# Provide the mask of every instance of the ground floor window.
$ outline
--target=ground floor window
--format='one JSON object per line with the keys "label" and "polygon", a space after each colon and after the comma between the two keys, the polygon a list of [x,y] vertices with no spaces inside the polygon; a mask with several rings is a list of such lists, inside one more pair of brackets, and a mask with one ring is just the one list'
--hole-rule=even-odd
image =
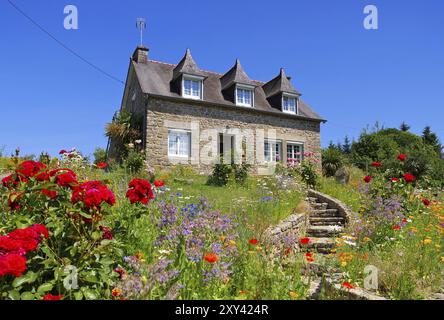
{"label": "ground floor window", "polygon": [[191,132],[184,130],[169,130],[168,135],[168,155],[171,156],[186,157],[190,157],[191,153]]}
{"label": "ground floor window", "polygon": [[287,142],[287,162],[301,162],[303,159],[303,152],[304,147],[302,143],[297,143]]}
{"label": "ground floor window", "polygon": [[265,140],[264,143],[264,160],[267,162],[275,161],[279,161],[282,159],[281,154],[281,149],[282,143],[279,141]]}

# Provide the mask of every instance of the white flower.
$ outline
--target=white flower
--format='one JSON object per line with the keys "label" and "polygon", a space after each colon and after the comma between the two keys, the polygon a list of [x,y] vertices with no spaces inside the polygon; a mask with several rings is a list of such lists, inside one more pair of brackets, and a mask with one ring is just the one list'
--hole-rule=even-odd
{"label": "white flower", "polygon": [[137,144],[141,144],[142,142],[142,140],[138,139],[140,140],[135,140],[136,145]]}

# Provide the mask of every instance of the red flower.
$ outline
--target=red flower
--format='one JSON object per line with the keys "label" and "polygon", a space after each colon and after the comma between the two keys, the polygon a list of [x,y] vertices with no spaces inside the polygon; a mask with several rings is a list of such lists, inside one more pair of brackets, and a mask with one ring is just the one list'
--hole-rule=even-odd
{"label": "red flower", "polygon": [[214,263],[218,261],[219,259],[218,255],[214,253],[209,253],[204,256],[204,258],[205,260],[210,263]]}
{"label": "red flower", "polygon": [[50,171],[48,175],[52,177],[55,176],[55,183],[63,187],[74,187],[78,184],[76,175],[72,170],[64,168],[60,169],[58,169]]}
{"label": "red flower", "polygon": [[115,297],[119,297],[121,294],[121,290],[117,289],[113,289],[112,292],[112,296]]}
{"label": "red flower", "polygon": [[163,187],[165,185],[164,181],[160,180],[155,180],[154,183],[155,187],[160,188],[158,187]]}
{"label": "red flower", "polygon": [[396,231],[401,229],[401,226],[397,225],[396,225],[392,227],[393,230],[397,230]]}
{"label": "red flower", "polygon": [[8,206],[10,207],[11,211],[15,211],[20,209],[21,207],[21,206],[18,202],[18,200],[20,197],[22,195],[14,192],[10,194],[8,198]]}
{"label": "red flower", "polygon": [[257,239],[253,238],[254,239],[250,239],[249,242],[249,243],[253,245],[257,245],[259,242]]}
{"label": "red flower", "polygon": [[393,178],[392,177],[391,182],[395,183],[399,181],[399,179],[397,178]]}
{"label": "red flower", "polygon": [[17,186],[19,182],[13,175],[10,175],[5,177],[1,180],[3,185],[3,186],[9,189],[11,189]]}
{"label": "red flower", "polygon": [[58,295],[46,294],[42,299],[42,300],[51,301],[61,300],[63,297],[63,295]]}
{"label": "red flower", "polygon": [[46,227],[40,224],[36,224],[30,227],[22,229],[17,229],[9,233],[8,235],[0,237],[0,249],[10,252],[14,252],[18,253],[22,252],[26,253],[35,250],[38,246],[42,238],[42,237],[49,238],[49,233]]}
{"label": "red flower", "polygon": [[115,197],[112,191],[108,189],[108,187],[99,181],[89,181],[79,185],[75,187],[71,199],[72,203],[83,202],[86,209],[92,209],[90,208],[100,209],[102,202],[106,202],[110,205],[115,205]]}
{"label": "red flower", "polygon": [[51,199],[55,199],[57,196],[57,192],[53,190],[44,189],[40,191],[49,198]]}
{"label": "red flower", "polygon": [[311,240],[307,237],[303,238],[300,239],[300,244],[305,245],[307,245],[310,241]]}
{"label": "red flower", "polygon": [[42,163],[31,160],[27,161],[25,161],[20,164],[16,170],[16,173],[21,175],[27,178],[33,177],[38,174],[42,171],[46,169],[46,166]]}
{"label": "red flower", "polygon": [[43,235],[46,239],[47,238],[49,237],[49,233],[47,228],[43,225],[39,224],[35,224],[29,228],[31,228],[33,230],[38,234],[41,236]]}
{"label": "red flower", "polygon": [[352,284],[349,282],[346,281],[342,283],[342,287],[343,286],[348,289],[352,289],[354,288]]}
{"label": "red flower", "polygon": [[410,173],[406,173],[405,175],[404,173],[404,178],[407,183],[411,183],[415,181],[415,177],[411,174]]}
{"label": "red flower", "polygon": [[406,159],[406,155],[404,154],[399,154],[397,158],[399,161],[405,161]]}
{"label": "red flower", "polygon": [[142,204],[146,204],[150,201],[148,200],[154,199],[154,195],[152,191],[152,187],[150,183],[146,180],[136,178],[132,180],[129,184],[129,188],[126,194],[126,197],[130,200],[131,204],[133,204],[137,202],[141,202]]}
{"label": "red flower", "polygon": [[285,248],[284,255],[287,256],[292,252],[292,248],[287,248],[286,250]]}
{"label": "red flower", "polygon": [[431,204],[430,200],[426,199],[428,198],[423,198],[422,201],[425,206],[429,206]]}
{"label": "red flower", "polygon": [[59,154],[62,155],[68,153],[66,150],[63,149],[59,151]]}
{"label": "red flower", "polygon": [[312,253],[309,252],[305,254],[305,255],[307,262],[314,262],[315,260]]}
{"label": "red flower", "polygon": [[363,180],[367,183],[370,183],[371,182],[373,178],[372,177],[368,175],[369,176],[365,176]]}
{"label": "red flower", "polygon": [[382,163],[381,165],[381,162],[373,162],[371,165],[371,166],[376,167],[381,167]]}
{"label": "red flower", "polygon": [[111,230],[110,228],[101,226],[100,229],[102,230],[103,234],[103,238],[108,240],[112,240],[113,238],[113,234],[112,236]]}
{"label": "red flower", "polygon": [[99,162],[97,165],[97,167],[101,169],[105,169],[107,166],[107,164],[103,162]]}
{"label": "red flower", "polygon": [[16,277],[20,277],[24,272],[26,269],[26,260],[22,255],[15,253],[8,253],[4,255],[0,255],[0,277],[7,275],[12,275]]}
{"label": "red flower", "polygon": [[115,268],[114,271],[119,274],[119,278],[122,279],[124,276],[126,272],[123,268]]}

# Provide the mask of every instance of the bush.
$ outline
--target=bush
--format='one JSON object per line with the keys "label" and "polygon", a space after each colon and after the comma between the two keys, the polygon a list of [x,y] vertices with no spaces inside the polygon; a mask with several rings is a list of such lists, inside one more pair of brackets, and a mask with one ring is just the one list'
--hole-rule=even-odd
{"label": "bush", "polygon": [[331,177],[335,175],[336,171],[340,168],[344,166],[345,161],[344,156],[343,156],[341,151],[335,148],[327,148],[322,151],[322,165],[323,175],[327,177]]}
{"label": "bush", "polygon": [[131,150],[126,157],[123,162],[123,166],[128,170],[133,173],[138,173],[143,168],[145,159],[144,155],[142,152],[138,152],[134,150]]}
{"label": "bush", "polygon": [[[27,161],[20,164],[15,173],[2,180],[1,195],[2,208],[8,208],[0,214],[1,233],[0,238],[0,259],[13,258],[25,265],[16,265],[12,268],[4,270],[4,264],[0,263],[0,299],[16,299],[39,300],[48,294],[73,299],[98,299],[111,298],[111,288],[118,275],[114,271],[114,261],[122,255],[118,243],[112,239],[111,231],[102,219],[106,216],[108,207],[113,205],[115,201],[114,194],[100,181],[78,182],[76,174],[68,169],[48,169],[44,164],[32,161]],[[16,256],[22,256],[21,260]]]}
{"label": "bush", "polygon": [[104,164],[107,160],[107,157],[106,150],[102,148],[98,147],[97,147],[94,152],[93,154],[94,156],[94,164],[98,165],[96,164],[103,162]]}
{"label": "bush", "polygon": [[219,162],[214,165],[212,173],[209,177],[207,183],[210,185],[220,186],[224,186],[228,184],[229,179],[232,172],[232,168],[231,165],[224,163],[223,158],[224,157],[221,157]]}
{"label": "bush", "polygon": [[245,185],[246,182],[248,177],[249,170],[251,169],[251,165],[246,163],[241,163],[243,164],[232,164],[232,168],[233,168],[235,182],[239,184],[240,185]]}

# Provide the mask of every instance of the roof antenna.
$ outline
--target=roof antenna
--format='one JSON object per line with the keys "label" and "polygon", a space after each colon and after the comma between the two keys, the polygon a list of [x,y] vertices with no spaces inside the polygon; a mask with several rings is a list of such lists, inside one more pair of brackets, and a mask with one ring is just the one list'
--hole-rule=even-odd
{"label": "roof antenna", "polygon": [[136,22],[136,26],[137,28],[140,32],[140,46],[143,46],[143,30],[146,29],[146,20],[143,18],[137,18]]}

